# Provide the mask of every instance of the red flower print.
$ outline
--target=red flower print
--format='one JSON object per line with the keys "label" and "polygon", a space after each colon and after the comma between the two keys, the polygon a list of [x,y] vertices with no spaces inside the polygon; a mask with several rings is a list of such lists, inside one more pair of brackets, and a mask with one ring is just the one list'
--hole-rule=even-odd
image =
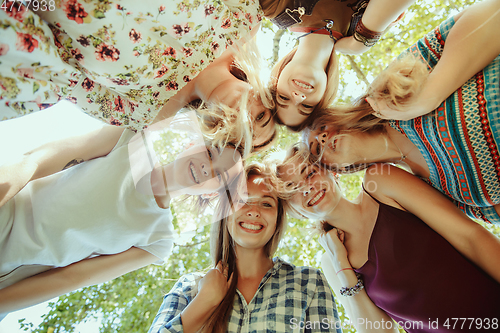
{"label": "red flower print", "polygon": [[66,4],[65,5],[64,11],[66,12],[67,16],[68,19],[73,20],[78,24],[82,24],[83,22],[83,18],[87,17],[88,13],[84,10],[83,6],[75,0],[68,0]]}
{"label": "red flower print", "polygon": [[117,85],[129,85],[129,84],[127,80],[122,78],[113,78],[108,80],[114,84]]}
{"label": "red flower print", "polygon": [[185,57],[189,57],[189,56],[193,55],[193,49],[191,48],[183,48],[183,52]]}
{"label": "red flower print", "polygon": [[25,16],[27,12],[27,8],[23,5],[19,5],[17,2],[16,4],[7,10],[7,8],[2,6],[2,8],[7,14],[9,16],[22,23],[24,20]]}
{"label": "red flower print", "polygon": [[108,45],[104,43],[102,43],[96,48],[95,53],[96,59],[100,61],[106,61],[108,60],[114,62],[118,60],[119,58],[120,51],[113,46],[114,45]]}
{"label": "red flower print", "polygon": [[79,62],[83,64],[84,56],[83,56],[78,48],[74,49],[71,49],[71,54],[74,58],[75,59]]}
{"label": "red flower print", "polygon": [[178,90],[178,84],[174,81],[169,81],[166,86],[166,89],[167,91],[172,90]]}
{"label": "red flower print", "polygon": [[133,43],[137,43],[142,40],[142,34],[134,29],[132,29],[129,33],[129,37],[132,42]]}
{"label": "red flower print", "polygon": [[77,40],[83,47],[87,47],[89,46],[91,42],[89,38],[82,35],[81,34]]}
{"label": "red flower print", "polygon": [[163,76],[167,73],[169,69],[164,65],[162,65],[162,67],[158,70],[156,75],[155,78],[159,78]]}
{"label": "red flower print", "polygon": [[0,43],[0,56],[6,55],[9,50],[9,48],[10,48],[8,44],[6,44]]}
{"label": "red flower print", "polygon": [[215,11],[215,7],[212,5],[205,5],[205,15],[206,17],[210,15]]}
{"label": "red flower print", "polygon": [[163,53],[163,55],[165,55],[175,58],[176,56],[176,50],[172,47],[167,47]]}
{"label": "red flower print", "polygon": [[224,19],[224,20],[221,26],[224,29],[229,29],[227,28],[231,27],[231,20],[228,18]]}
{"label": "red flower print", "polygon": [[250,13],[246,13],[245,16],[246,19],[251,23],[253,23],[253,18],[251,14]]}
{"label": "red flower print", "polygon": [[94,82],[91,80],[87,78],[86,77],[82,83],[82,87],[88,92],[92,91],[94,87]]}
{"label": "red flower print", "polygon": [[18,68],[17,71],[17,75],[27,78],[34,79],[34,75],[33,77],[34,72],[34,68]]}
{"label": "red flower print", "polygon": [[212,42],[210,46],[210,49],[212,53],[215,53],[217,49],[218,49],[220,45],[216,42]]}
{"label": "red flower print", "polygon": [[17,36],[16,49],[20,51],[24,51],[30,53],[34,51],[34,49],[38,47],[38,41],[35,39],[29,34],[27,34],[16,32]]}
{"label": "red flower print", "polygon": [[161,12],[165,11],[166,7],[163,5],[159,7],[159,12]]}
{"label": "red flower print", "polygon": [[137,56],[135,57],[140,56],[140,53],[137,51],[133,51],[133,56]]}
{"label": "red flower print", "polygon": [[158,99],[159,95],[159,91],[155,91],[152,95],[152,96],[154,99]]}
{"label": "red flower print", "polygon": [[[77,98],[75,97],[66,97],[65,99],[74,104],[77,104]],[[47,108],[48,107],[52,106],[52,104],[47,104]]]}
{"label": "red flower print", "polygon": [[116,119],[112,117],[111,118],[109,124],[112,125],[117,126],[121,126],[122,124],[121,122]]}
{"label": "red flower print", "polygon": [[77,85],[78,81],[74,80],[70,80],[72,79],[68,80],[70,81],[69,87],[75,87]]}
{"label": "red flower print", "polygon": [[114,110],[118,112],[125,113],[124,107],[124,103],[123,99],[119,96],[117,98],[116,96],[114,103],[115,105]]}
{"label": "red flower print", "polygon": [[190,28],[188,23],[185,23],[184,26],[182,26],[178,24],[173,25],[172,27],[173,33],[179,36],[180,37],[190,32],[191,28]]}
{"label": "red flower print", "polygon": [[187,75],[186,74],[183,78],[183,81],[186,82],[186,83],[191,81],[190,77]]}
{"label": "red flower print", "polygon": [[117,10],[121,10],[121,11],[125,9],[120,5],[118,4],[114,5],[116,6]]}

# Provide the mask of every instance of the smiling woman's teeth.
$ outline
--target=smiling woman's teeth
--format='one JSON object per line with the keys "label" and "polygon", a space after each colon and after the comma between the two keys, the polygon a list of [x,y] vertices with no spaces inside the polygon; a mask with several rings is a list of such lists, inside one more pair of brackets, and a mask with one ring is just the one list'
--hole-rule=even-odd
{"label": "smiling woman's teeth", "polygon": [[312,85],[302,82],[295,80],[292,81],[297,85],[302,88],[309,89],[315,88]]}
{"label": "smiling woman's teeth", "polygon": [[314,205],[314,204],[324,196],[325,192],[325,190],[321,190],[323,191],[318,192],[316,196],[311,199],[308,204],[310,206]]}
{"label": "smiling woman's teeth", "polygon": [[258,225],[247,223],[243,223],[245,222],[241,223],[240,222],[240,226],[246,229],[255,230],[259,230],[263,228],[263,226],[262,225]]}
{"label": "smiling woman's teeth", "polygon": [[195,181],[195,182],[199,184],[200,182],[197,172],[192,162],[191,162],[189,166],[190,168],[191,173]]}

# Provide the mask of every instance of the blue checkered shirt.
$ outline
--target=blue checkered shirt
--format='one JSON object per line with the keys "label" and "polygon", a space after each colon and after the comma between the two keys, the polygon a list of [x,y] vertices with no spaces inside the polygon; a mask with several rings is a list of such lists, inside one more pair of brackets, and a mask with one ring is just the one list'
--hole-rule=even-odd
{"label": "blue checkered shirt", "polygon": [[[274,258],[274,265],[264,276],[254,297],[248,305],[242,294],[238,290],[234,302],[233,309],[229,320],[227,332],[250,332],[254,333],[295,332],[342,332],[333,295],[326,279],[320,270],[310,267],[297,267],[286,262],[279,258]],[[200,274],[195,273],[182,276],[166,296],[148,333],[184,332],[180,314],[195,297]]]}

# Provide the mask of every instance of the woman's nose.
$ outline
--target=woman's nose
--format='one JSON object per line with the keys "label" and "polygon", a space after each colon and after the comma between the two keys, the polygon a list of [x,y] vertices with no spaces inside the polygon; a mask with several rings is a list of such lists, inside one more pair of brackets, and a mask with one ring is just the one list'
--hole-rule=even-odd
{"label": "woman's nose", "polygon": [[306,96],[302,93],[298,92],[293,91],[295,92],[292,92],[292,98],[296,106],[297,105],[301,103],[305,100]]}
{"label": "woman's nose", "polygon": [[209,177],[211,173],[211,171],[210,166],[204,163],[201,164],[201,169],[203,174],[205,177]]}
{"label": "woman's nose", "polygon": [[257,218],[260,217],[260,212],[256,209],[255,205],[250,205],[250,209],[247,211],[246,215],[249,217]]}
{"label": "woman's nose", "polygon": [[323,133],[319,133],[316,137],[317,142],[322,146],[326,143],[327,139],[328,132],[327,134],[327,132],[321,132]]}

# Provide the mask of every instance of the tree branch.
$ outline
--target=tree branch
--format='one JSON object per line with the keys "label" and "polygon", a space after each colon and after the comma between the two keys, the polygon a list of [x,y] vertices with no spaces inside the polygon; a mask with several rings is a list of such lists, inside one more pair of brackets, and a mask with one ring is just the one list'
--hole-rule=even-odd
{"label": "tree branch", "polygon": [[358,78],[362,81],[363,81],[368,87],[370,83],[368,81],[366,77],[357,64],[354,60],[353,56],[351,55],[345,55],[349,61],[353,70],[354,70]]}
{"label": "tree branch", "polygon": [[274,65],[278,60],[279,54],[279,50],[280,46],[279,45],[280,41],[286,30],[279,29],[275,34],[273,40],[273,55],[271,61],[270,67],[272,68]]}

